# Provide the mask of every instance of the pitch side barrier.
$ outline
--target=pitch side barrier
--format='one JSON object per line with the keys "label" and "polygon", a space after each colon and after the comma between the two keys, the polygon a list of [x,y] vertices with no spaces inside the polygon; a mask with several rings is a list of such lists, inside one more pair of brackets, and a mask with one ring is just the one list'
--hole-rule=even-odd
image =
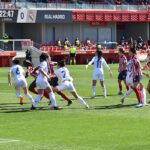
{"label": "pitch side barrier", "polygon": [[33,41],[30,39],[0,39],[0,49],[2,49],[4,51],[19,51],[26,50],[29,46],[33,46]]}

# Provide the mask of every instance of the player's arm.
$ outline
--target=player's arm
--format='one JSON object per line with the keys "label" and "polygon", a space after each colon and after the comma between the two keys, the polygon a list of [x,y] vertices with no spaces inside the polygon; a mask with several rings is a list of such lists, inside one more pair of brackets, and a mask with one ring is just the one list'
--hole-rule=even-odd
{"label": "player's arm", "polygon": [[58,63],[54,61],[52,61],[50,62],[54,65],[57,65]]}
{"label": "player's arm", "polygon": [[38,66],[34,68],[33,71],[30,72],[31,75],[36,78],[37,76],[36,75],[37,73],[36,72],[39,68],[39,66]]}
{"label": "player's arm", "polygon": [[103,64],[107,70],[110,76],[111,77],[112,77],[112,73],[110,68],[108,64],[107,63],[103,57]]}
{"label": "player's arm", "polygon": [[39,72],[42,73],[43,76],[47,77],[47,79],[49,79],[49,75],[41,68],[39,68]]}
{"label": "player's arm", "polygon": [[93,64],[95,59],[95,57],[93,57],[91,61],[86,65],[86,71],[88,67],[88,66]]}
{"label": "player's arm", "polygon": [[11,86],[12,85],[11,76],[11,72],[9,70],[8,75],[8,85]]}

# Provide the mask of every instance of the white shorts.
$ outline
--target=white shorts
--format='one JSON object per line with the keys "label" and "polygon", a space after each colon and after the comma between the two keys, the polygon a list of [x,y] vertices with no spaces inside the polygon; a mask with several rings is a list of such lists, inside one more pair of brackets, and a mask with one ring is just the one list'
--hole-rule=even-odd
{"label": "white shorts", "polygon": [[134,86],[133,79],[131,76],[130,78],[128,74],[126,77],[126,84],[130,86]]}
{"label": "white shorts", "polygon": [[100,81],[104,81],[104,74],[101,72],[93,72],[92,80],[98,80],[99,78]]}
{"label": "white shorts", "polygon": [[50,87],[50,85],[48,81],[46,80],[41,80],[43,79],[39,80],[36,80],[36,88],[39,89],[43,89],[43,90],[47,88],[48,87]]}
{"label": "white shorts", "polygon": [[16,81],[15,80],[14,85],[15,89],[18,90],[22,89],[26,87],[27,87],[27,83],[25,79],[20,79]]}
{"label": "white shorts", "polygon": [[63,82],[57,86],[56,87],[58,90],[59,91],[67,90],[71,92],[76,92],[75,88],[72,82],[73,81],[65,81]]}

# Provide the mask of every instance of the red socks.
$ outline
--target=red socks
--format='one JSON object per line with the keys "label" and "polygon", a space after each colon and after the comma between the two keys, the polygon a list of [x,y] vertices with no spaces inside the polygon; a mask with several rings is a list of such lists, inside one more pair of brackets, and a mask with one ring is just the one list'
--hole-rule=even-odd
{"label": "red socks", "polygon": [[137,87],[135,88],[134,89],[134,90],[138,99],[138,102],[142,104],[142,97],[141,92]]}
{"label": "red socks", "polygon": [[67,101],[70,100],[64,93],[59,91],[59,92],[56,93],[59,94],[63,99]]}
{"label": "red socks", "polygon": [[119,90],[122,91],[122,87],[121,83],[117,83],[119,84]]}
{"label": "red socks", "polygon": [[127,84],[126,86],[126,90],[128,91],[129,90],[129,86]]}

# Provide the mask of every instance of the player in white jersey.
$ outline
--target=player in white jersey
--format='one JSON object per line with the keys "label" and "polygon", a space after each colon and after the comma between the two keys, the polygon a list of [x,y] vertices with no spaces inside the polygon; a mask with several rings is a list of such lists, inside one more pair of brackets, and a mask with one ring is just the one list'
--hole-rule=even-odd
{"label": "player in white jersey", "polygon": [[58,110],[59,108],[56,103],[55,96],[55,94],[54,94],[50,85],[48,81],[50,78],[48,74],[48,69],[47,62],[49,59],[49,55],[46,53],[42,53],[40,56],[40,64],[38,69],[39,73],[36,79],[36,86],[38,94],[34,100],[32,104],[32,105],[31,109],[35,109],[35,106],[39,103],[43,96],[44,90],[46,90],[48,92],[50,101],[51,103],[51,108],[55,110]]}
{"label": "player in white jersey", "polygon": [[102,56],[102,51],[98,50],[97,49],[95,56],[96,57],[92,57],[94,58],[86,65],[86,69],[89,67],[87,66],[94,64],[94,67],[92,81],[92,99],[95,95],[95,93],[97,80],[100,80],[100,83],[102,87],[103,91],[103,94],[105,98],[106,96],[106,88],[104,82],[104,75],[103,66],[105,66],[108,71],[110,75],[111,76],[112,76],[112,72],[111,72],[110,68],[103,57]]}
{"label": "player in white jersey", "polygon": [[55,92],[67,90],[77,99],[79,100],[82,105],[84,105],[85,108],[89,108],[88,104],[84,101],[82,97],[78,95],[72,81],[73,81],[72,77],[70,75],[69,71],[65,66],[65,61],[63,60],[59,62],[58,63],[58,69],[54,71],[54,72],[59,79],[61,83],[57,86],[53,88],[54,93]]}
{"label": "player in white jersey", "polygon": [[10,67],[8,75],[8,82],[10,87],[12,84],[11,78],[11,74],[13,74],[14,78],[14,85],[16,92],[16,97],[20,99],[20,105],[23,105],[23,98],[21,94],[20,95],[20,90],[23,89],[24,91],[24,93],[31,102],[33,101],[32,97],[29,93],[27,87],[27,83],[25,77],[25,73],[23,69],[19,64],[19,60],[15,59],[11,62],[13,63],[12,67]]}

